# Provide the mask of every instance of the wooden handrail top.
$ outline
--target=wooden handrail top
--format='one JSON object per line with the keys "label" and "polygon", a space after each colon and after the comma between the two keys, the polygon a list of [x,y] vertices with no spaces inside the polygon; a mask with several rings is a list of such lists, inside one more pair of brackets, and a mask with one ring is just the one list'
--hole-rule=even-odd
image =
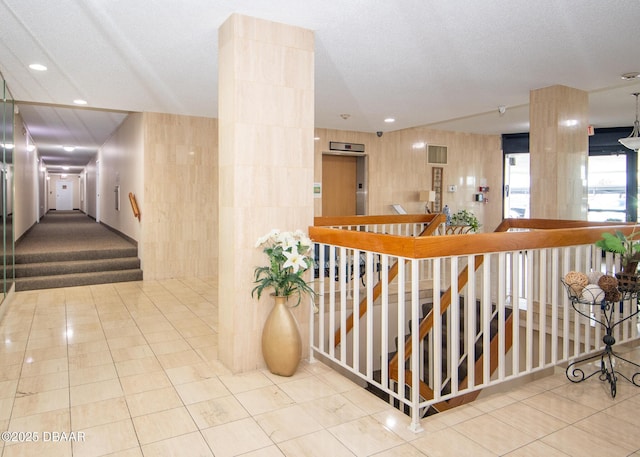
{"label": "wooden handrail top", "polygon": [[318,227],[325,226],[352,226],[394,224],[423,223],[431,222],[439,213],[432,214],[418,214],[396,215],[382,215],[360,216],[346,216],[314,217],[314,226]]}
{"label": "wooden handrail top", "polygon": [[428,258],[545,248],[592,244],[601,238],[603,231],[614,233],[617,229],[626,234],[630,234],[637,228],[635,224],[620,223],[616,224],[581,221],[547,220],[537,219],[505,219],[498,229],[506,230],[510,228],[529,229],[529,231],[499,232],[471,234],[414,237],[408,236],[379,234],[322,227],[309,227],[309,237],[316,242],[409,258]]}

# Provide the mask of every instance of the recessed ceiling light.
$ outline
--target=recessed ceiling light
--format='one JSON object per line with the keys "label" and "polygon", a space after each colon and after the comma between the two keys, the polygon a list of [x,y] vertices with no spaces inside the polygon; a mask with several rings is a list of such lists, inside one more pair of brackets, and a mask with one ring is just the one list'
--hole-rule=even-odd
{"label": "recessed ceiling light", "polygon": [[69,170],[69,166],[62,166],[62,169],[65,170]]}
{"label": "recessed ceiling light", "polygon": [[395,122],[395,118],[388,117],[390,118],[386,118],[385,117],[384,122],[388,123],[392,123]]}
{"label": "recessed ceiling light", "polygon": [[29,68],[36,71],[46,71],[47,69],[48,68],[44,65],[36,63],[34,63],[29,65]]}
{"label": "recessed ceiling light", "polygon": [[71,146],[63,146],[63,149],[68,152],[73,152],[75,149],[75,147]]}
{"label": "recessed ceiling light", "polygon": [[86,105],[87,103],[87,101],[83,99],[77,99],[73,100],[73,103],[77,105]]}
{"label": "recessed ceiling light", "polygon": [[314,141],[319,141],[320,139],[320,137],[314,137]]}
{"label": "recessed ceiling light", "polygon": [[628,72],[630,73],[625,73],[621,75],[621,79],[626,80],[631,80],[636,79],[640,77],[640,72]]}

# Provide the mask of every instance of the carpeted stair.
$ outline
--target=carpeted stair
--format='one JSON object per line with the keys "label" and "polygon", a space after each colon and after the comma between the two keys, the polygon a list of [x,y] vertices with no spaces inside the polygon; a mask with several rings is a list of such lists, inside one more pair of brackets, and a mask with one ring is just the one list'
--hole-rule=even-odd
{"label": "carpeted stair", "polygon": [[80,212],[57,212],[48,214],[17,243],[15,254],[15,279],[16,291],[21,291],[142,280],[143,275],[135,244]]}

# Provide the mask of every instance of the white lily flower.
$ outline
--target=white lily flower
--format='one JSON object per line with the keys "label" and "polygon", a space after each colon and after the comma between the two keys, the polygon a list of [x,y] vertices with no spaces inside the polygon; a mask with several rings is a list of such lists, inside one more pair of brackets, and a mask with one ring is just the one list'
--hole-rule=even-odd
{"label": "white lily flower", "polygon": [[306,260],[306,256],[298,254],[297,252],[287,252],[283,252],[283,253],[287,259],[283,265],[283,269],[284,268],[292,267],[294,273],[298,273],[301,267],[303,270],[307,268]]}

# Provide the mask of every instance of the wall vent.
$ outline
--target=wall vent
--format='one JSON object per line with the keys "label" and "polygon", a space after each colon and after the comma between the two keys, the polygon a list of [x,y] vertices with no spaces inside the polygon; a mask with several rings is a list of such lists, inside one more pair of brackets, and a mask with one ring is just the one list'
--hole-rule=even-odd
{"label": "wall vent", "polygon": [[447,164],[447,146],[427,145],[427,153],[428,163],[433,164]]}

